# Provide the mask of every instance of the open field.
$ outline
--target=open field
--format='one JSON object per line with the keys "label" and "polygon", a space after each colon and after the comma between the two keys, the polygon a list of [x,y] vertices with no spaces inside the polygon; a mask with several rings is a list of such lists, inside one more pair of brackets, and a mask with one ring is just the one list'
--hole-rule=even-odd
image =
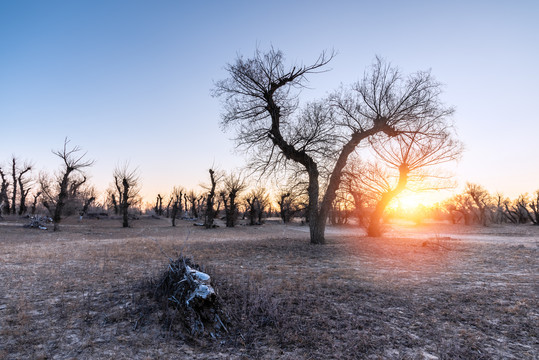
{"label": "open field", "polygon": [[[365,238],[360,230],[352,228],[328,228],[326,246],[309,245],[307,228],[299,225],[283,226],[275,222],[253,227],[203,229],[181,220],[178,227],[172,228],[168,220],[148,218],[134,222],[132,228],[122,229],[116,220],[67,220],[60,232],[24,229],[18,221],[2,221],[0,227],[0,358],[11,359],[128,359],[183,358],[206,359],[356,359],[539,359],[538,323],[539,265],[538,255],[539,227],[527,226],[480,227],[426,226],[393,228],[385,238]],[[209,272],[231,318],[230,336],[216,340],[195,340],[180,334],[152,296],[152,281],[167,267],[168,258],[181,253],[191,256]]]}

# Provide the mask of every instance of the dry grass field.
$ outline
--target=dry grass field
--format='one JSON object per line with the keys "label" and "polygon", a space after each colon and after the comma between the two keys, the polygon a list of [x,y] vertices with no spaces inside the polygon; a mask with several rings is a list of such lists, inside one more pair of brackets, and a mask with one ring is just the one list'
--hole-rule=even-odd
{"label": "dry grass field", "polygon": [[[20,220],[3,220],[0,226],[0,359],[13,359],[370,359],[539,359],[538,323],[539,266],[538,253],[539,227],[438,227],[430,225],[392,229],[385,238],[367,238],[354,228],[328,229],[326,246],[309,245],[307,228],[299,225],[287,226],[268,222],[264,226],[202,229],[185,220],[174,229],[168,220],[147,218],[134,222],[132,228],[122,229],[116,220],[67,220],[59,231],[24,229]],[[181,254],[190,256],[211,275],[230,319],[229,336],[217,339],[194,339],[181,332],[173,317],[153,296],[156,278],[167,268],[168,260]]]}

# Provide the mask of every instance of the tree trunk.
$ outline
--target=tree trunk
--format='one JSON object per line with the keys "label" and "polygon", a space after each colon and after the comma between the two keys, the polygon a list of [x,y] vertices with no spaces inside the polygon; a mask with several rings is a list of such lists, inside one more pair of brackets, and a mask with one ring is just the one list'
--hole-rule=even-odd
{"label": "tree trunk", "polygon": [[176,225],[176,218],[178,210],[178,206],[177,202],[173,202],[175,203],[172,206],[172,226],[175,227]]}
{"label": "tree trunk", "polygon": [[128,210],[129,204],[128,200],[129,190],[129,186],[130,188],[128,181],[124,178],[122,182],[123,188],[122,201],[121,205],[123,218],[123,225],[122,225],[124,228],[129,227]]}
{"label": "tree trunk", "polygon": [[327,213],[322,206],[319,213],[319,179],[318,181],[319,173],[316,164],[313,163],[312,167],[309,170],[309,183],[308,187],[309,203],[309,208],[308,212],[310,233],[310,244],[325,244],[325,228],[327,216]]}
{"label": "tree trunk", "polygon": [[389,193],[387,193],[382,196],[382,198],[377,204],[374,211],[371,215],[367,233],[368,237],[380,237],[382,234],[382,230],[380,222],[383,215],[385,209],[394,196]]}
{"label": "tree trunk", "polygon": [[381,226],[380,221],[386,208],[390,201],[403,191],[407,183],[409,170],[407,164],[402,164],[399,169],[399,178],[397,186],[393,189],[383,194],[380,200],[376,205],[375,209],[371,216],[369,226],[367,231],[367,235],[371,237],[380,237],[382,234],[382,230]]}
{"label": "tree trunk", "polygon": [[205,220],[204,224],[207,229],[214,227],[214,219],[217,212],[214,208],[214,201],[216,184],[215,173],[213,169],[208,170],[210,174],[211,186],[210,191],[206,199],[206,203]]}
{"label": "tree trunk", "polygon": [[[351,138],[343,147],[340,153],[334,168],[331,174],[329,184],[321,204],[320,207],[320,213],[316,221],[319,222],[323,222],[323,226],[316,225],[317,228],[321,229],[322,233],[321,237],[319,236],[315,239],[311,238],[311,243],[325,243],[324,235],[323,234],[331,206],[335,199],[337,191],[339,188],[341,183],[343,170],[346,165],[350,155],[360,143],[363,140],[387,127],[386,123],[379,123],[370,129],[362,132],[354,133]],[[316,177],[317,197],[318,195],[318,172],[316,169]],[[311,177],[310,171],[308,176]]]}
{"label": "tree trunk", "polygon": [[61,220],[61,215],[66,201],[68,196],[68,182],[69,176],[72,170],[69,166],[65,172],[60,185],[60,192],[58,196],[58,201],[55,207],[53,216],[53,220],[54,224],[53,231],[59,231],[59,224]]}
{"label": "tree trunk", "polygon": [[12,214],[16,214],[16,205],[17,187],[16,168],[16,162],[15,157],[13,157],[12,162],[12,176],[13,182],[12,187],[13,185],[12,199],[11,210]]}

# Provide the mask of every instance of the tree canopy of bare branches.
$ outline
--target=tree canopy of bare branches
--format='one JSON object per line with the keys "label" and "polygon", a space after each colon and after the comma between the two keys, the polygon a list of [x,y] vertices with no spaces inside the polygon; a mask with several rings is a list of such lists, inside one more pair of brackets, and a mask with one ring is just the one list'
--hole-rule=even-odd
{"label": "tree canopy of bare branches", "polygon": [[116,166],[113,173],[113,185],[116,191],[119,210],[122,217],[122,227],[129,227],[129,207],[135,204],[139,199],[140,184],[138,170],[129,168],[129,163],[126,162],[125,164]]}
{"label": "tree canopy of bare branches", "polygon": [[382,232],[380,221],[385,210],[389,203],[405,189],[411,187],[415,191],[433,190],[451,186],[449,178],[442,175],[437,166],[444,163],[455,160],[460,156],[462,149],[460,142],[455,138],[450,127],[440,122],[435,123],[429,122],[424,123],[420,121],[408,127],[397,136],[379,138],[375,137],[371,140],[372,148],[376,156],[374,162],[365,163],[355,174],[350,174],[359,180],[359,191],[370,193],[370,197],[376,199],[376,203],[370,217],[367,233],[371,236],[381,236]]}
{"label": "tree canopy of bare branches", "polygon": [[236,62],[226,67],[229,77],[215,84],[214,94],[224,99],[224,110],[221,123],[224,128],[236,127],[238,145],[248,152],[256,154],[255,158],[262,159],[262,170],[274,168],[288,161],[299,165],[301,170],[307,174],[309,202],[308,215],[311,243],[320,244],[325,242],[325,225],[331,205],[335,199],[349,155],[363,140],[380,133],[390,136],[395,136],[406,130],[407,126],[418,121],[429,122],[443,121],[453,111],[439,103],[440,86],[426,71],[403,77],[398,70],[378,58],[362,80],[349,88],[338,91],[326,101],[308,104],[296,116],[295,111],[299,105],[299,90],[305,87],[309,75],[323,71],[335,54],[323,52],[312,65],[286,66],[282,52],[271,49],[264,53],[257,50],[252,58],[237,57]]}
{"label": "tree canopy of bare branches", "polygon": [[[44,206],[48,209],[52,216],[54,224],[54,231],[59,230],[59,226],[64,208],[69,197],[75,195],[80,186],[86,182],[86,178],[83,174],[83,169],[92,166],[94,162],[93,160],[85,160],[86,152],[82,153],[80,146],[69,147],[69,140],[65,138],[63,148],[53,151],[53,154],[60,158],[63,163],[61,168],[55,180],[50,181],[44,176],[40,176],[40,183]],[[82,174],[82,179],[77,179],[72,176],[76,173]]]}
{"label": "tree canopy of bare branches", "polygon": [[223,186],[219,194],[222,200],[225,211],[225,215],[226,227],[234,227],[237,221],[238,213],[237,199],[240,193],[246,189],[247,185],[244,178],[241,174],[236,174],[233,172],[224,176],[223,181]]}

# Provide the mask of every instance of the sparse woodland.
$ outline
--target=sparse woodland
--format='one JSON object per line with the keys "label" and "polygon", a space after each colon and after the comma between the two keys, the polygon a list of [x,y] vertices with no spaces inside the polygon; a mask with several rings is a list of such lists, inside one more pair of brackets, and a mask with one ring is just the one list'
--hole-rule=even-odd
{"label": "sparse woodland", "polygon": [[[225,67],[228,77],[214,83],[213,95],[222,101],[222,127],[236,134],[237,143],[247,156],[245,169],[209,169],[199,188],[186,188],[179,184],[143,200],[140,194],[144,186],[137,167],[126,162],[111,170],[109,187],[97,190],[90,179],[94,158],[68,139],[50,155],[59,162],[54,173],[36,172],[37,165],[14,155],[0,161],[0,277],[0,358],[54,358],[347,359],[367,358],[482,359],[536,359],[537,353],[537,244],[539,226],[539,190],[510,199],[500,193],[490,193],[480,184],[467,183],[462,191],[436,205],[405,212],[389,205],[407,190],[418,192],[457,188],[450,174],[444,173],[444,166],[459,159],[463,148],[452,126],[453,108],[442,103],[442,87],[427,70],[408,74],[377,56],[361,80],[328,93],[326,98],[308,102],[301,101],[309,78],[325,71],[336,54],[324,52],[310,65],[287,63],[283,53],[273,48],[265,52],[257,50],[251,58],[239,57]],[[396,219],[414,220],[416,225],[397,225]],[[386,231],[393,223],[399,234]]]}
{"label": "sparse woodland", "polygon": [[[465,224],[539,224],[539,191],[510,199],[500,194],[491,194],[479,184],[467,184],[463,192],[430,209],[419,209],[413,214],[400,214],[386,207],[405,190],[424,191],[455,187],[449,175],[444,174],[442,165],[460,158],[462,146],[455,135],[450,120],[454,110],[441,102],[441,86],[428,71],[405,75],[396,67],[380,58],[376,59],[360,81],[340,88],[319,101],[302,104],[298,90],[304,87],[309,77],[325,70],[335,54],[323,52],[312,65],[287,65],[283,53],[273,48],[266,52],[257,50],[252,58],[239,57],[226,67],[230,78],[216,82],[213,94],[223,100],[223,127],[236,130],[238,145],[248,154],[249,178],[239,169],[227,172],[209,169],[209,179],[200,179],[207,184],[200,189],[184,189],[180,184],[168,193],[159,193],[153,206],[144,205],[139,195],[142,186],[136,169],[125,164],[114,169],[110,187],[100,194],[87,180],[94,160],[67,139],[62,148],[53,152],[62,162],[54,174],[36,173],[34,163],[13,156],[1,163],[0,215],[49,216],[58,230],[62,217],[121,217],[123,228],[143,213],[169,218],[174,227],[177,219],[199,220],[207,229],[216,226],[215,219],[223,220],[226,227],[234,227],[241,221],[250,225],[262,224],[267,217],[278,217],[286,224],[295,218],[309,225],[311,243],[323,243],[326,224],[339,225],[352,224],[365,228],[369,236],[382,236],[382,222],[391,217],[430,218]],[[270,187],[256,185],[277,178]]]}

